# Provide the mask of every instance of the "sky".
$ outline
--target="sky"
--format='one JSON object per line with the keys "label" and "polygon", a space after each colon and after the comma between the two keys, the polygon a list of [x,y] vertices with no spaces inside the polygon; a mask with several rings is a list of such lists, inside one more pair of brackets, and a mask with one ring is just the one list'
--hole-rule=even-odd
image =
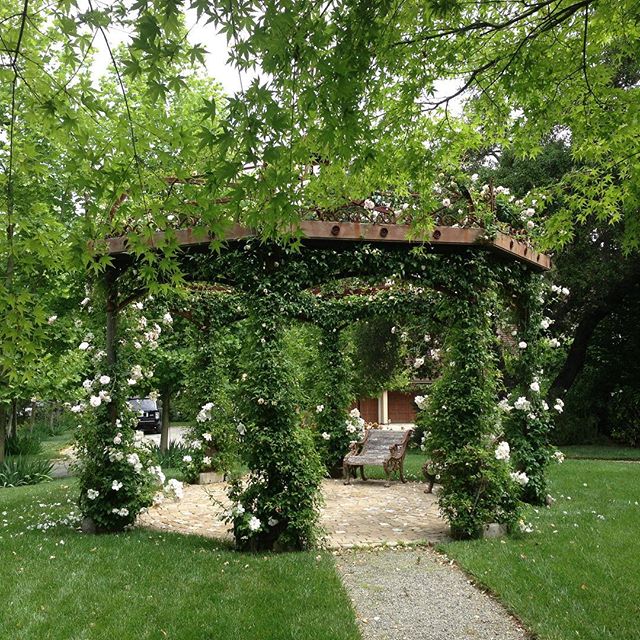
{"label": "sky", "polygon": [[[217,27],[212,24],[203,24],[204,21],[197,22],[196,10],[187,10],[186,15],[186,25],[188,30],[188,37],[190,44],[202,44],[207,51],[205,63],[209,75],[219,82],[227,94],[232,95],[241,91],[242,86],[247,87],[252,79],[259,74],[259,70],[252,74],[244,72],[240,75],[238,70],[228,63],[229,51],[226,35],[217,33]],[[109,54],[103,39],[99,37],[96,42],[98,50],[93,67],[93,73],[96,78],[105,72],[111,64]],[[459,86],[459,80],[441,80],[436,83],[436,99],[455,93]],[[119,29],[109,29],[106,33],[112,48],[125,41],[128,37],[126,33]],[[450,113],[455,116],[461,114],[463,101],[460,96],[451,102],[449,109]]]}

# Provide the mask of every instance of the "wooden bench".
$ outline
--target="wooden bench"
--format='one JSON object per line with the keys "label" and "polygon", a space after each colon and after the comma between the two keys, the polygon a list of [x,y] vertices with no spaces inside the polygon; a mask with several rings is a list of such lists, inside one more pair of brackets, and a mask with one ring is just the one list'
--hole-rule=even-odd
{"label": "wooden bench", "polygon": [[350,484],[351,477],[355,475],[359,467],[362,480],[366,481],[364,470],[364,465],[379,466],[384,468],[386,479],[385,486],[389,486],[390,474],[397,470],[403,483],[407,482],[403,475],[403,468],[406,451],[412,430],[400,431],[370,429],[365,432],[363,440],[352,444],[349,451],[343,460],[343,474],[345,484]]}

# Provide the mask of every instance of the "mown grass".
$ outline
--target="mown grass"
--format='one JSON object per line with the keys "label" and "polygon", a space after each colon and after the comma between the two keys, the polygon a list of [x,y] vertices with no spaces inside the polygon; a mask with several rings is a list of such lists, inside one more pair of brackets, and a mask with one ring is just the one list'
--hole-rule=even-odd
{"label": "mown grass", "polygon": [[42,450],[41,455],[49,459],[58,459],[64,457],[62,451],[72,445],[74,440],[73,432],[68,431],[58,435],[46,437],[42,442]]}
{"label": "mown grass", "polygon": [[[421,469],[427,458],[425,454],[416,449],[407,451],[404,464],[404,475],[406,480],[413,481],[424,481]],[[373,479],[384,479],[385,475],[382,467],[369,466],[365,466],[365,477]],[[393,481],[399,480],[399,475],[396,473],[391,476]],[[359,471],[358,478],[360,478]]]}
{"label": "mown grass", "polygon": [[534,533],[508,539],[450,543],[440,547],[448,556],[456,559],[463,568],[491,590],[542,640],[565,640],[569,638],[588,640],[629,640],[640,637],[638,622],[640,618],[640,554],[638,542],[640,527],[640,464],[620,462],[570,460],[550,470],[551,490],[557,501],[551,508],[529,509],[525,517],[536,527]]}
{"label": "mown grass", "polygon": [[0,603],[0,638],[19,640],[138,640],[149,639],[202,640],[207,639],[246,640],[264,639],[355,640],[359,638],[352,608],[336,574],[331,556],[325,553],[267,554],[239,554],[209,539],[136,530],[124,534],[95,536],[82,534],[67,526],[57,525],[45,531],[28,529],[30,525],[62,518],[73,509],[74,487],[72,479],[37,486],[0,490]]}
{"label": "mown grass", "polygon": [[616,445],[572,445],[559,447],[560,449],[568,458],[583,459],[600,459],[623,460],[640,460],[640,448],[635,448]]}

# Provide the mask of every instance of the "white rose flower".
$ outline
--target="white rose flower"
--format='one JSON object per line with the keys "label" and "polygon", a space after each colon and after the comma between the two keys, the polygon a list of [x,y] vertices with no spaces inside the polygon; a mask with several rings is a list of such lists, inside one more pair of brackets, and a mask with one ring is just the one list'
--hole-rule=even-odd
{"label": "white rose flower", "polygon": [[184,463],[191,463],[192,461],[192,456],[188,455],[184,455],[182,459]]}
{"label": "white rose flower", "polygon": [[165,324],[172,324],[173,320],[173,319],[170,313],[168,312],[164,314],[162,319]]}
{"label": "white rose flower", "polygon": [[526,349],[528,345],[527,344],[525,341],[521,341],[518,343],[518,347],[521,349]]}
{"label": "white rose flower", "polygon": [[90,298],[89,297],[85,297],[80,303],[80,306],[84,307],[85,306],[90,302]]}
{"label": "white rose flower", "polygon": [[123,487],[123,483],[117,480],[114,480],[112,483],[112,490],[117,491],[118,491]]}
{"label": "white rose flower", "polygon": [[51,325],[57,320],[58,316],[57,315],[53,315],[48,318],[48,324]]}
{"label": "white rose flower", "polygon": [[565,458],[564,454],[560,451],[556,451],[553,455],[553,456],[556,461],[556,462],[560,464],[564,462]]}
{"label": "white rose flower", "polygon": [[509,444],[505,441],[501,441],[496,448],[494,456],[498,460],[509,460],[510,456],[510,449]]}
{"label": "white rose flower", "polygon": [[120,445],[122,442],[122,435],[123,434],[119,433],[113,438],[113,443],[116,445]]}
{"label": "white rose flower", "polygon": [[449,208],[451,205],[451,200],[448,198],[444,198],[442,201],[442,205],[445,207]]}
{"label": "white rose flower", "polygon": [[246,432],[246,428],[244,424],[242,423],[238,423],[237,427],[236,427],[238,432],[240,436],[244,436]]}
{"label": "white rose flower", "polygon": [[87,390],[91,389],[92,385],[93,385],[93,381],[88,379],[85,379],[82,384],[83,388]]}
{"label": "white rose flower", "polygon": [[528,475],[524,472],[517,471],[510,473],[510,477],[516,482],[522,486],[525,486],[529,481]]}
{"label": "white rose flower", "polygon": [[212,440],[212,436],[211,433],[206,432],[202,434],[202,438],[206,441],[209,442]]}
{"label": "white rose flower", "polygon": [[538,382],[536,381],[535,381],[530,384],[530,389],[535,392],[540,392],[540,386]]}
{"label": "white rose flower", "polygon": [[99,379],[100,384],[105,385],[110,383],[111,379],[108,375],[101,375]]}
{"label": "white rose flower", "polygon": [[326,440],[329,440],[331,437],[329,433],[327,432],[323,432],[321,435],[322,438]]}
{"label": "white rose flower", "polygon": [[372,200],[368,199],[365,199],[363,204],[364,208],[368,210],[372,210],[375,208],[375,204]]}
{"label": "white rose flower", "polygon": [[424,365],[425,359],[424,357],[419,357],[414,360],[413,367],[417,369]]}
{"label": "white rose flower", "polygon": [[89,402],[92,407],[97,407],[101,405],[102,403],[102,398],[99,396],[91,396]]}
{"label": "white rose flower", "polygon": [[316,412],[319,413],[323,412],[324,408],[324,405],[322,404],[320,404],[316,406]]}
{"label": "white rose flower", "polygon": [[257,517],[253,516],[252,516],[248,523],[248,528],[249,526],[250,531],[254,532],[259,530],[261,526],[261,522]]}
{"label": "white rose flower", "polygon": [[78,349],[82,351],[86,351],[89,347],[90,346],[88,342],[84,341],[79,344]]}
{"label": "white rose flower", "polygon": [[87,492],[87,498],[90,500],[95,500],[99,495],[99,491],[92,489],[88,489]]}

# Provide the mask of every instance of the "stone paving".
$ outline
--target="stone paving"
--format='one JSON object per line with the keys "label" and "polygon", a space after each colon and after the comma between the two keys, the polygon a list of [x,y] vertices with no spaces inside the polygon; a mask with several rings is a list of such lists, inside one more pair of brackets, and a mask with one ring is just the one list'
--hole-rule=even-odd
{"label": "stone paving", "polygon": [[[358,546],[369,547],[421,542],[436,542],[447,538],[448,527],[438,514],[436,498],[431,494],[424,494],[424,483],[411,482],[404,484],[395,481],[387,489],[382,480],[355,481],[346,487],[341,480],[324,480],[322,486],[324,502],[321,513],[321,525],[326,533],[326,547],[334,549]],[[139,525],[165,531],[172,531],[218,538],[230,539],[230,534],[219,516],[229,506],[223,483],[204,486],[191,485],[185,486],[183,499],[178,502],[167,502],[152,508],[138,520]]]}

